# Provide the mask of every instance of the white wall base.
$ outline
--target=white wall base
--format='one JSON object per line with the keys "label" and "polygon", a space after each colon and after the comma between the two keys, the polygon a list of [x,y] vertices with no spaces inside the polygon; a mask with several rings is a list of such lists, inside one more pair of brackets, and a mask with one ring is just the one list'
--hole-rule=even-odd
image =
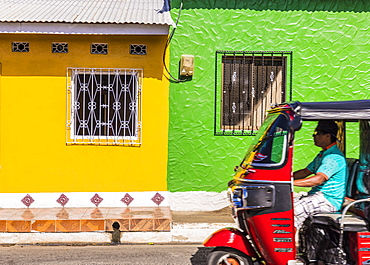
{"label": "white wall base", "polygon": [[213,211],[221,209],[230,206],[230,202],[227,195],[227,190],[220,193],[215,192],[195,191],[191,191],[189,192],[178,192],[170,193],[170,206],[171,210],[176,211]]}

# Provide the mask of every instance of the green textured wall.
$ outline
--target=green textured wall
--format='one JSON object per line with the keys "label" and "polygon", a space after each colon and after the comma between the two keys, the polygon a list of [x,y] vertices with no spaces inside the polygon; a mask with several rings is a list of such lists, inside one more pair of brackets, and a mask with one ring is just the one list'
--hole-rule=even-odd
{"label": "green textured wall", "polygon": [[[177,77],[180,54],[191,54],[195,56],[195,67],[193,80],[183,83],[170,83],[170,121],[169,144],[168,183],[169,191],[224,191],[233,173],[233,167],[239,163],[251,139],[250,136],[237,137],[233,136],[213,136],[214,113],[215,50],[276,51],[293,51],[293,100],[310,101],[348,100],[370,98],[369,56],[370,46],[370,1],[317,0],[297,1],[292,0],[258,1],[204,1],[184,1],[178,26],[171,43],[171,56],[170,67],[171,73]],[[319,149],[312,146],[312,131],[315,125],[311,123],[303,127],[296,137],[295,168],[304,167],[308,161]],[[176,21],[180,4],[180,0],[172,1],[172,16]],[[348,146],[349,156],[356,155],[356,146]]]}

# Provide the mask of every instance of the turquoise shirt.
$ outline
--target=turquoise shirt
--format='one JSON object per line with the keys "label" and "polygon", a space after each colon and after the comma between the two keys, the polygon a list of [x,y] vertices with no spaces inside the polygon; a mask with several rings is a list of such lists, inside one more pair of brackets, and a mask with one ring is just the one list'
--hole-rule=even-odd
{"label": "turquoise shirt", "polygon": [[341,209],[345,195],[345,186],[347,175],[347,166],[345,158],[343,154],[335,144],[328,149],[319,153],[316,157],[307,167],[308,170],[315,174],[319,172],[324,173],[329,179],[321,184],[321,185],[313,187],[308,193],[313,194],[321,191],[325,197],[337,210]]}

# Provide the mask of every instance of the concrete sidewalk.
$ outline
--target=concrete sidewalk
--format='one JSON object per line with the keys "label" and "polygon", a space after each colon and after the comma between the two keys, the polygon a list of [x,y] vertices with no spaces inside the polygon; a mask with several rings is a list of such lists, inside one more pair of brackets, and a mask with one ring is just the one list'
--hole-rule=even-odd
{"label": "concrete sidewalk", "polygon": [[[70,209],[62,209],[64,214],[60,215],[61,208],[55,217],[56,209],[22,209],[22,212],[17,209],[16,213],[12,213],[10,209],[0,209],[0,230],[2,222],[5,226],[0,234],[0,244],[108,244],[118,240],[122,243],[201,243],[210,235],[214,232],[224,227],[236,226],[234,220],[231,216],[231,212],[230,208],[225,208],[217,211],[205,212],[186,212],[170,211],[169,208],[139,208],[122,211],[120,207],[120,216],[112,209],[83,209],[74,208]],[[115,232],[111,225],[115,222],[120,224],[120,233]],[[55,221],[46,214],[47,211],[54,216]],[[101,227],[104,222],[104,229],[96,230],[97,228]],[[9,213],[7,217],[5,213]],[[87,215],[90,219],[86,219]]]}

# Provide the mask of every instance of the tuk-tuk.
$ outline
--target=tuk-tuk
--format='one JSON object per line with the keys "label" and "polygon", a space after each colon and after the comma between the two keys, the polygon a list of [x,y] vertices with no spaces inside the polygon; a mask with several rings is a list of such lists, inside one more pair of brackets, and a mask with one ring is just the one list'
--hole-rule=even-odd
{"label": "tuk-tuk", "polygon": [[[233,213],[239,228],[224,228],[214,233],[204,242],[204,246],[215,248],[208,256],[208,265],[234,265],[265,264],[269,265],[300,264],[370,264],[370,232],[369,228],[370,190],[370,100],[326,102],[293,102],[281,104],[269,110],[266,119],[255,137],[240,165],[235,169],[236,173],[233,178],[228,184]],[[317,121],[326,119],[336,120],[339,129],[337,137],[340,149],[345,153],[346,125],[355,122],[359,124],[359,140],[360,146],[359,157],[351,158],[346,158],[347,163],[346,198],[341,212],[333,213],[322,213],[314,214],[307,219],[299,232],[299,241],[294,228],[293,181],[293,154],[295,133],[300,130],[304,121]]]}

